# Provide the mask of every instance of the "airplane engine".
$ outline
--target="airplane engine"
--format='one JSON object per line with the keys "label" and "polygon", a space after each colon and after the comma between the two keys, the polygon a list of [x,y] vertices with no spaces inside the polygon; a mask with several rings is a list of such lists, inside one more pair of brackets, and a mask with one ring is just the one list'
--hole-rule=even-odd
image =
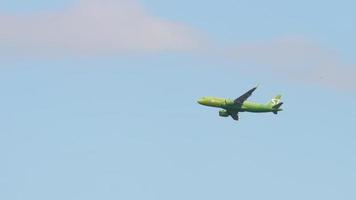
{"label": "airplane engine", "polygon": [[228,117],[229,115],[229,113],[225,110],[220,110],[219,112],[219,116],[224,117]]}

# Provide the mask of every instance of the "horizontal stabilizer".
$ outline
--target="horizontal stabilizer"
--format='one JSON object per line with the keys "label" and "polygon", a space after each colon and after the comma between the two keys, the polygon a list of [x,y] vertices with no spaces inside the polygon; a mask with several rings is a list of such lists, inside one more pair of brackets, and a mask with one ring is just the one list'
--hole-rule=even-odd
{"label": "horizontal stabilizer", "polygon": [[282,111],[283,110],[279,108],[283,105],[283,102],[281,102],[277,104],[272,107],[273,108],[273,112],[274,114],[278,114],[278,111]]}
{"label": "horizontal stabilizer", "polygon": [[277,104],[272,107],[274,109],[279,109],[283,104],[283,102],[281,102]]}

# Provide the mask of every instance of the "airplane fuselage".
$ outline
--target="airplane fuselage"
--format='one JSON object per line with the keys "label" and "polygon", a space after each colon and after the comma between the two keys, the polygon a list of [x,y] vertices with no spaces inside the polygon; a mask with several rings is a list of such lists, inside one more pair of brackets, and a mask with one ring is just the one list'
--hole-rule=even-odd
{"label": "airplane fuselage", "polygon": [[274,109],[272,104],[262,104],[249,101],[244,101],[242,105],[236,105],[232,99],[219,98],[215,97],[204,97],[198,100],[199,104],[211,107],[215,107],[224,109],[230,112],[253,112],[258,113],[269,112],[273,112],[282,111],[282,109],[280,108],[275,108]]}

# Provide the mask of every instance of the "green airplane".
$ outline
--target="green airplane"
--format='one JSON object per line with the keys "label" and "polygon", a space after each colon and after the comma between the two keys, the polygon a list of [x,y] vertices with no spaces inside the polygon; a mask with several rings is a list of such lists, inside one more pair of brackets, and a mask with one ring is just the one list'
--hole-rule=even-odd
{"label": "green airplane", "polygon": [[283,109],[279,108],[282,106],[283,102],[280,101],[281,95],[276,96],[270,101],[266,104],[262,104],[246,101],[258,87],[256,86],[245,93],[241,96],[235,99],[228,99],[212,97],[202,97],[197,101],[199,104],[211,107],[215,107],[222,108],[219,112],[219,116],[224,117],[231,116],[235,121],[239,120],[239,115],[238,117],[239,112],[248,112],[261,113],[272,112],[276,114]]}

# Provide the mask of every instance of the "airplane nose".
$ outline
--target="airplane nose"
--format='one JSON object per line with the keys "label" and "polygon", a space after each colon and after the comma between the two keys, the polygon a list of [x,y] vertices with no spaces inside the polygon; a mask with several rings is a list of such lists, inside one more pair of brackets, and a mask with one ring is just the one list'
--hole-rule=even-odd
{"label": "airplane nose", "polygon": [[201,98],[196,101],[200,104],[203,104],[203,98]]}

